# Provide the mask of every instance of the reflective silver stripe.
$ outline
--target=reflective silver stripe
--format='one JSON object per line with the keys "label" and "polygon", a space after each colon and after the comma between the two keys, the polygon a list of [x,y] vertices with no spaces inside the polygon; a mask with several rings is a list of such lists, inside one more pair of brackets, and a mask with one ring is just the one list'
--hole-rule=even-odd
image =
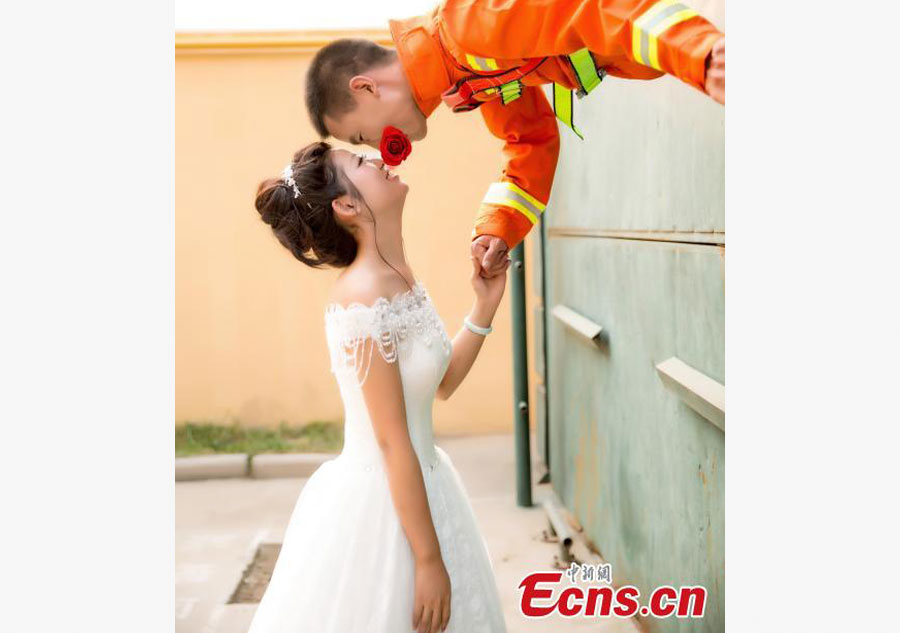
{"label": "reflective silver stripe", "polygon": [[497,70],[498,68],[497,64],[495,59],[491,58],[478,58],[479,62],[483,64],[487,69],[492,70]]}
{"label": "reflective silver stripe", "polygon": [[661,0],[649,8],[643,15],[636,20],[633,26],[634,31],[632,35],[634,42],[633,56],[640,63],[661,70],[658,59],[657,37],[664,31],[672,26],[697,15],[696,11],[684,4],[673,0]]}
{"label": "reflective silver stripe", "polygon": [[647,24],[643,24],[641,30],[641,51],[643,59],[650,61],[650,55],[649,46],[650,38],[649,33],[658,23],[681,10],[689,8],[686,5],[679,3],[669,6],[660,12],[650,20]]}
{"label": "reflective silver stripe", "polygon": [[492,184],[489,189],[483,200],[484,203],[500,204],[514,208],[524,214],[533,224],[537,222],[537,218],[542,212],[545,207],[535,199],[511,183],[503,182]]}
{"label": "reflective silver stripe", "polygon": [[480,70],[484,71],[489,70],[494,70],[499,69],[494,58],[488,58],[478,57],[470,54],[466,54],[467,63],[476,70]]}
{"label": "reflective silver stripe", "polygon": [[541,202],[536,198],[529,194],[528,192],[509,181],[501,181],[498,183],[494,183],[494,185],[498,185],[503,187],[508,190],[518,193],[531,203],[533,206],[542,211],[545,209],[546,205]]}

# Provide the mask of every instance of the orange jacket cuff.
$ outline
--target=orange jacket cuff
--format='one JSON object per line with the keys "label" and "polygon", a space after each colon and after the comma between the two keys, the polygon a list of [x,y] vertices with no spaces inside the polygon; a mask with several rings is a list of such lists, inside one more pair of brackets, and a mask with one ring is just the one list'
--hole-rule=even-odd
{"label": "orange jacket cuff", "polygon": [[693,48],[690,53],[687,63],[688,75],[682,78],[685,82],[706,93],[705,85],[706,81],[706,60],[710,53],[714,45],[720,38],[724,37],[723,33],[715,31],[706,35],[702,44]]}
{"label": "orange jacket cuff", "polygon": [[533,226],[529,219],[519,212],[508,207],[489,205],[482,205],[481,210],[475,224],[472,235],[472,240],[481,235],[492,235],[502,238],[510,250],[522,242]]}

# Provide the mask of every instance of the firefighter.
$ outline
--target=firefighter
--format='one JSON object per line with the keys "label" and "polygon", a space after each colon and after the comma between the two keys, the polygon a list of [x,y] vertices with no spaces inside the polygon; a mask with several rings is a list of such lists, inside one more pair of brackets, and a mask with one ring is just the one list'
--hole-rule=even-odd
{"label": "firefighter", "polygon": [[[559,151],[558,119],[583,138],[574,121],[575,95],[585,96],[599,86],[605,76],[650,80],[669,73],[724,105],[725,48],[723,32],[679,0],[446,0],[424,15],[388,21],[395,51],[364,39],[339,39],[318,51],[307,73],[306,102],[311,120],[321,136],[378,148],[383,128],[394,125],[415,142],[427,135],[427,117],[442,103],[459,113],[478,108],[490,132],[504,141],[505,166],[500,179],[489,186],[478,211],[471,236],[471,251],[486,278],[504,271],[508,251],[518,245],[540,218],[549,199]],[[553,105],[540,86],[552,82]]]}

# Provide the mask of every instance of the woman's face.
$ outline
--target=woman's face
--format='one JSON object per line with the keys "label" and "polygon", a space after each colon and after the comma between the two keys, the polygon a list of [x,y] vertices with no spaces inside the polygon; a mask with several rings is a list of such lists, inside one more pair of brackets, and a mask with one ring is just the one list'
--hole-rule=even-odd
{"label": "woman's face", "polygon": [[370,154],[352,152],[342,149],[333,149],[331,157],[337,167],[342,170],[345,176],[355,187],[362,196],[365,201],[354,200],[354,195],[346,195],[334,201],[342,206],[337,211],[347,211],[346,205],[350,204],[361,213],[363,218],[370,218],[366,203],[377,220],[381,215],[401,213],[409,187],[396,175],[387,170],[382,160]]}

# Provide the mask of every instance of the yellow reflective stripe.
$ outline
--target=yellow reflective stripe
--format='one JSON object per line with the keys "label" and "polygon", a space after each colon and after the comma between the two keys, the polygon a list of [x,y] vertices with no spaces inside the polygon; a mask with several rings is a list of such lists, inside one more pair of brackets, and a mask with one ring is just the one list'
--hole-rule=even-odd
{"label": "yellow reflective stripe", "polygon": [[658,36],[671,27],[679,23],[698,15],[696,11],[686,6],[685,8],[664,19],[655,27],[651,31],[649,35],[649,58],[650,66],[658,70],[662,70],[658,58]]}
{"label": "yellow reflective stripe", "polygon": [[658,38],[661,34],[674,25],[698,15],[696,11],[677,0],[660,0],[643,13],[633,24],[632,31],[632,51],[635,61],[654,68],[662,71],[658,57]]}
{"label": "yellow reflective stripe", "polygon": [[500,86],[501,97],[504,105],[520,97],[522,92],[522,85],[520,81],[516,80],[516,81],[509,82]]}
{"label": "yellow reflective stripe", "polygon": [[476,70],[482,71],[491,70],[497,70],[498,68],[495,58],[481,58],[470,54],[466,54],[466,59],[469,66]]}
{"label": "yellow reflective stripe", "polygon": [[637,28],[635,23],[632,27],[632,52],[634,60],[641,64],[645,64],[645,63],[641,56],[640,46],[641,36],[641,31]]}
{"label": "yellow reflective stripe", "polygon": [[513,192],[517,193],[534,206],[539,212],[543,212],[547,206],[542,203],[523,189],[511,182],[504,181],[503,183],[494,183],[503,185]]}
{"label": "yellow reflective stripe", "polygon": [[554,112],[557,118],[570,128],[583,140],[585,138],[580,131],[575,125],[573,119],[573,91],[559,84],[553,83],[553,106]]}
{"label": "yellow reflective stripe", "polygon": [[680,3],[680,0],[660,0],[652,5],[634,21],[634,28],[641,28],[667,8]]}
{"label": "yellow reflective stripe", "polygon": [[500,183],[494,183],[489,189],[483,200],[483,203],[494,204],[511,207],[520,212],[527,217],[532,224],[536,223],[538,214],[524,199],[504,190],[496,188],[495,185]]}
{"label": "yellow reflective stripe", "polygon": [[545,210],[545,205],[513,183],[505,181],[491,184],[484,198],[483,203],[497,204],[513,208],[525,215],[533,224],[537,222],[537,217]]}
{"label": "yellow reflective stripe", "polygon": [[602,77],[598,73],[595,63],[588,48],[584,48],[568,56],[584,94],[589,94],[602,81]]}
{"label": "yellow reflective stripe", "polygon": [[644,25],[656,15],[667,7],[677,3],[678,0],[660,0],[644,12],[632,25],[632,50],[634,59],[640,63],[647,65],[647,61],[642,54],[641,47],[641,43]]}
{"label": "yellow reflective stripe", "polygon": [[537,222],[537,218],[535,214],[529,209],[518,201],[509,199],[499,202],[502,204],[510,207],[515,209],[520,212],[528,218],[533,225]]}

